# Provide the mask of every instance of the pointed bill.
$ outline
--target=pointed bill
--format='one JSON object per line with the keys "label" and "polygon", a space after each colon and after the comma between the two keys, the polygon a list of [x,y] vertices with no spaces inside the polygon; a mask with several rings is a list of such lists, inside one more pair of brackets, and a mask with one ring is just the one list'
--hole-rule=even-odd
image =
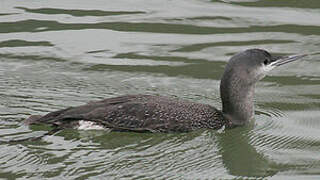
{"label": "pointed bill", "polygon": [[283,56],[279,57],[273,62],[269,64],[272,66],[281,66],[281,65],[289,63],[295,61],[304,57],[308,55],[306,54],[302,54],[300,55]]}

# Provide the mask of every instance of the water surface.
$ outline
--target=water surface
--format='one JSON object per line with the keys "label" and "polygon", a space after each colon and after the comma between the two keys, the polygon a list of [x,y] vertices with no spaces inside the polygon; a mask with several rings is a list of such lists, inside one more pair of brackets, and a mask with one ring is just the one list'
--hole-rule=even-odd
{"label": "water surface", "polygon": [[0,143],[0,177],[10,179],[195,179],[232,179],[236,178],[297,179],[318,179],[320,175],[320,156],[319,152],[320,140],[320,70],[319,66],[320,28],[320,2],[316,0],[299,1],[295,0],[266,0],[254,1],[214,0],[210,1],[200,0],[153,1],[141,0],[129,1],[121,0],[104,2],[96,0],[87,1],[79,0],[32,1],[2,0],[0,6],[0,141],[40,135],[51,129],[45,126],[26,127],[21,122],[31,114],[43,114],[71,106],[81,105],[90,101],[127,94],[144,94],[163,95],[212,105],[220,108],[219,81],[225,65],[230,56],[240,51],[251,48],[262,48],[278,54],[310,53],[312,55],[302,60],[282,67],[275,70],[257,85],[255,98],[256,110],[255,120],[249,126],[228,130],[203,130],[189,133],[155,134],[124,133],[101,131],[86,131],[66,130],[34,142],[12,143]]}

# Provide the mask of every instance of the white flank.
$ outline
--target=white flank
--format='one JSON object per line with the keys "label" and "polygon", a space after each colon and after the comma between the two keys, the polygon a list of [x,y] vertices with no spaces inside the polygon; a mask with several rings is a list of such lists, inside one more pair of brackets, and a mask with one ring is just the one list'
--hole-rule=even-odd
{"label": "white flank", "polygon": [[80,120],[78,125],[79,125],[77,129],[80,130],[99,130],[106,129],[102,126],[97,124],[97,123],[90,121]]}

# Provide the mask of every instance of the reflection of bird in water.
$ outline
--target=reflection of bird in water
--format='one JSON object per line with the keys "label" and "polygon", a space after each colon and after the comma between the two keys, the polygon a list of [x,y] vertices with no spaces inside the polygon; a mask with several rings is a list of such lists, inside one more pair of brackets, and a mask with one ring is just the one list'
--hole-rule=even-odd
{"label": "reflection of bird in water", "polygon": [[284,56],[280,57],[270,55],[267,51],[259,49],[249,49],[233,56],[226,65],[224,73],[221,80],[220,90],[223,107],[221,111],[209,105],[173,99],[161,96],[143,95],[129,95],[106,99],[99,101],[76,107],[72,107],[58,111],[49,113],[43,116],[31,116],[26,121],[27,124],[49,124],[59,128],[78,128],[82,129],[89,128],[109,128],[116,131],[155,132],[186,132],[201,128],[218,129],[224,126],[227,128],[246,124],[252,117],[254,113],[253,97],[255,84],[266,75],[266,73],[275,67],[294,61],[307,55]]}

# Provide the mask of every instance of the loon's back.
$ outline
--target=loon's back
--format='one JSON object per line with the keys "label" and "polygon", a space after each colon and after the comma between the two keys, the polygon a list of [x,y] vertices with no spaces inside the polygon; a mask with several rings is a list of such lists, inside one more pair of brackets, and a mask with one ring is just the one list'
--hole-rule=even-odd
{"label": "loon's back", "polygon": [[32,118],[29,119],[29,124],[37,124],[41,123],[54,125],[64,128],[70,128],[79,125],[79,121],[90,121],[107,128],[117,131],[156,132],[186,132],[201,128],[218,129],[225,125],[229,125],[222,112],[209,105],[194,103],[186,101],[171,99],[167,97],[147,95],[127,95],[125,96],[111,98],[100,101],[87,103],[89,104],[76,107],[72,107],[51,113],[36,119]]}

